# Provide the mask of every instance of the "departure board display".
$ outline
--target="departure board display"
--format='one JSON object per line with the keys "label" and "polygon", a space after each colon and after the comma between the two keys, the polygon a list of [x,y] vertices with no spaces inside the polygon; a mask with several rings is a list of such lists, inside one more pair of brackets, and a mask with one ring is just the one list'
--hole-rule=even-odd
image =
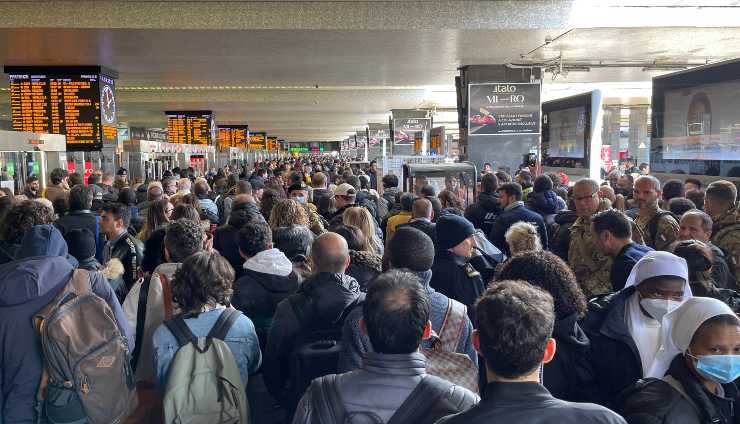
{"label": "departure board display", "polygon": [[267,137],[267,150],[270,151],[276,151],[278,150],[277,145],[277,137]]}
{"label": "departure board display", "polygon": [[110,76],[116,74],[98,66],[78,67],[42,67],[6,66],[4,70],[8,74],[10,82],[12,129],[18,131],[41,133],[62,134],[66,136],[67,151],[100,151],[103,143],[115,143],[117,139],[117,115],[114,78]]}
{"label": "departure board display", "polygon": [[218,128],[218,148],[221,150],[226,150],[227,148],[232,147],[243,149],[247,149],[249,134],[249,129],[248,125],[220,125]]}
{"label": "departure board display", "polygon": [[262,132],[258,132],[254,133],[251,133],[249,137],[249,150],[265,150],[267,146],[266,145],[266,133]]}
{"label": "departure board display", "polygon": [[212,111],[165,111],[168,119],[167,127],[168,133],[168,141],[171,143],[201,145],[211,145],[214,140],[216,130],[214,117]]}

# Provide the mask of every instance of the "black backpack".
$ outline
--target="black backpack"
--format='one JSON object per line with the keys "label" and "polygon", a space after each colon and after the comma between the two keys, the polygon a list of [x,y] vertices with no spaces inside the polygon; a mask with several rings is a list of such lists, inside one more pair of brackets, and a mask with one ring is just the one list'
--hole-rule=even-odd
{"label": "black backpack", "polygon": [[[464,399],[463,390],[451,391],[452,383],[437,377],[426,374],[390,419],[387,424],[433,423],[446,416],[460,412],[460,408]],[[330,423],[339,424],[370,423],[385,424],[379,416],[372,411],[367,411],[347,413],[341,394],[338,389],[336,381],[337,376],[332,374],[312,381],[311,392],[312,424],[319,424]]]}
{"label": "black backpack", "polygon": [[302,329],[289,360],[290,374],[289,388],[287,398],[288,404],[296,406],[313,379],[327,375],[336,373],[341,349],[342,329],[346,317],[354,307],[364,300],[363,296],[347,307],[338,321],[334,323],[321,320],[315,310],[315,303],[311,297],[299,295],[292,295],[288,297],[288,301]]}

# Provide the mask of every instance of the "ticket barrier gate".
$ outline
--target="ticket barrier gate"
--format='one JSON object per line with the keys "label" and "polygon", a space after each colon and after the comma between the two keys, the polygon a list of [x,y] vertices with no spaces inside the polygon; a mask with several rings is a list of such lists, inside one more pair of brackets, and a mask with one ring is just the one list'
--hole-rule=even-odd
{"label": "ticket barrier gate", "polygon": [[66,136],[56,134],[44,134],[10,131],[0,131],[0,186],[10,189],[15,193],[23,193],[27,179],[32,175],[38,177],[42,192],[47,187],[50,171],[58,167],[67,170]]}

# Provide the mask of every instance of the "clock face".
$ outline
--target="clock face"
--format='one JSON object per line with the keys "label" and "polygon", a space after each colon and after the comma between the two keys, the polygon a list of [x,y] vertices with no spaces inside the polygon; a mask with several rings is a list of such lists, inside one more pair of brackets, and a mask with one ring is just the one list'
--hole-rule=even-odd
{"label": "clock face", "polygon": [[110,124],[115,123],[116,119],[116,107],[114,94],[112,89],[108,84],[103,87],[101,98],[101,104],[102,116],[105,123]]}

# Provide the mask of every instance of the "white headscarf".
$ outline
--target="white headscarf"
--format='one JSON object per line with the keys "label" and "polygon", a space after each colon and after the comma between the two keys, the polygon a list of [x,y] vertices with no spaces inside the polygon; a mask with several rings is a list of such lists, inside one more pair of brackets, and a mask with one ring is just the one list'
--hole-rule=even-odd
{"label": "white headscarf", "polygon": [[[642,313],[639,303],[639,295],[636,291],[627,302],[626,319],[632,337],[638,349],[643,367],[644,377],[653,377],[662,378],[670,365],[673,358],[679,353],[670,340],[670,320],[675,311],[665,315],[661,324],[660,337],[659,342],[653,339],[648,328],[648,318]],[[688,281],[688,269],[686,260],[668,252],[654,251],[645,255],[633,268],[627,280],[625,287],[636,286],[651,278],[661,276],[670,276],[683,279],[685,283],[682,303],[693,297]],[[658,350],[654,352],[655,344],[659,346]]]}
{"label": "white headscarf", "polygon": [[723,315],[727,315],[736,316],[730,307],[723,302],[713,298],[695,297],[688,300],[673,312],[671,322],[671,340],[673,345],[678,351],[682,353],[687,351],[695,333],[703,323],[712,318]]}

